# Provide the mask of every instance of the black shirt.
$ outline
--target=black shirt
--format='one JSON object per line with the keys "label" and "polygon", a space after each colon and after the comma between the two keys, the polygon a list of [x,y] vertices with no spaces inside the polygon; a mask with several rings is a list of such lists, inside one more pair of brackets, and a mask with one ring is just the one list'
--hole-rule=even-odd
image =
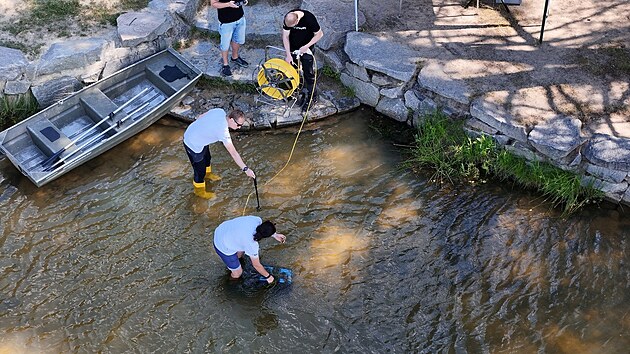
{"label": "black shirt", "polygon": [[[244,12],[242,6],[235,8],[229,7],[218,9],[218,18],[221,23],[229,23],[237,21],[244,16]],[[227,3],[232,0],[219,0],[220,3]]]}
{"label": "black shirt", "polygon": [[[283,22],[283,29],[290,31],[289,37],[290,49],[292,51],[297,50],[312,40],[316,32],[320,31],[320,26],[315,16],[309,11],[298,9],[294,9],[289,12],[299,11],[305,13],[295,26],[291,27],[287,27]],[[313,45],[309,48],[312,49]]]}

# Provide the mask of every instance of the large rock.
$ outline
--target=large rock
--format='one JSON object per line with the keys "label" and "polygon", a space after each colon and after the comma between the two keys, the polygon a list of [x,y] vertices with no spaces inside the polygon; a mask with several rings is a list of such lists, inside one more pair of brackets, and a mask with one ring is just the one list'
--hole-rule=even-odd
{"label": "large rock", "polygon": [[32,87],[32,92],[40,107],[43,108],[47,107],[56,102],[64,99],[71,94],[81,89],[82,87],[81,83],[74,77],[65,76],[60,78],[49,81],[41,85]]}
{"label": "large rock", "polygon": [[365,82],[349,75],[343,72],[340,77],[341,80],[344,85],[350,87],[354,90],[356,97],[363,103],[375,107],[378,103],[380,97],[379,88],[375,85],[371,83]]}
{"label": "large rock", "polygon": [[616,137],[602,134],[595,134],[587,143],[583,153],[587,160],[597,165],[620,171],[630,171],[630,139]]}
{"label": "large rock", "polygon": [[120,15],[117,19],[117,29],[122,45],[128,47],[133,47],[141,43],[152,41],[166,34],[171,27],[171,16],[166,12],[157,12],[143,11],[141,12],[130,12]]}
{"label": "large rock", "polygon": [[28,61],[25,56],[22,52],[16,49],[4,47],[0,47],[0,81],[5,81],[18,79],[24,72],[28,64]]}
{"label": "large rock", "polygon": [[109,46],[109,41],[102,38],[93,38],[89,39],[82,39],[66,41],[53,44],[40,59],[37,69],[37,75],[45,75],[57,73],[69,70],[82,69],[101,61],[102,56]]}
{"label": "large rock", "polygon": [[362,11],[358,10],[358,19],[355,18],[354,0],[339,0],[335,1],[325,0],[304,0],[300,8],[312,12],[316,17],[324,33],[323,37],[316,45],[324,50],[328,50],[343,43],[343,40],[347,32],[355,31],[356,27],[356,20],[360,28],[366,21],[365,17]]}
{"label": "large rock", "polygon": [[193,23],[197,10],[199,6],[200,0],[151,0],[148,5],[148,8],[157,12],[165,11],[176,14],[182,18],[185,22],[190,24]]}
{"label": "large rock", "polygon": [[403,45],[369,34],[358,32],[349,32],[346,39],[345,50],[351,61],[370,70],[382,73],[407,83],[413,78],[416,72],[418,65],[416,64],[420,59],[419,53]]}
{"label": "large rock", "polygon": [[26,94],[31,86],[31,82],[26,80],[18,80],[14,81],[9,81],[7,82],[5,87],[4,88],[4,94],[7,95],[19,95]]}
{"label": "large rock", "polygon": [[468,105],[472,96],[472,91],[468,85],[464,80],[459,80],[455,79],[445,71],[445,63],[437,61],[432,61],[422,68],[418,77],[418,82],[420,86],[436,93],[442,96],[462,104]]}
{"label": "large rock", "polygon": [[376,110],[381,113],[400,122],[407,122],[409,114],[409,110],[408,109],[401,98],[395,99],[384,97],[377,103]]}
{"label": "large rock", "polygon": [[528,135],[525,126],[516,123],[514,118],[502,102],[498,102],[490,97],[483,96],[473,101],[470,108],[470,114],[474,117],[480,120],[486,124],[523,143],[527,143],[527,139]]}
{"label": "large rock", "polygon": [[582,125],[581,121],[575,118],[563,116],[558,116],[535,126],[529,134],[529,141],[534,148],[545,155],[555,160],[560,160],[565,158],[573,151],[580,146],[581,142],[580,133]]}

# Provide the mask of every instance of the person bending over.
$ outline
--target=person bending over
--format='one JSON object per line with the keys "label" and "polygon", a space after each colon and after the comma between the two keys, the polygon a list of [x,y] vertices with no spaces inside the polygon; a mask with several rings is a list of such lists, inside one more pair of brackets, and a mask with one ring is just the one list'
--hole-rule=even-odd
{"label": "person bending over", "polygon": [[221,141],[232,158],[242,171],[252,178],[256,177],[254,171],[246,166],[233,144],[229,129],[237,130],[242,126],[245,120],[244,113],[238,109],[231,111],[228,116],[222,108],[215,108],[201,115],[192,123],[188,127],[184,133],[183,141],[184,147],[194,171],[193,181],[194,191],[196,195],[205,199],[213,198],[216,194],[206,191],[206,179],[213,181],[220,180],[220,177],[212,172],[211,163],[211,156],[208,145],[216,142]]}
{"label": "person bending over", "polygon": [[312,51],[315,45],[324,35],[316,18],[311,12],[299,9],[295,9],[287,13],[284,17],[284,21],[282,35],[284,49],[286,54],[285,61],[289,63],[300,60],[304,77],[304,90],[296,103],[302,107],[302,111],[306,111],[309,107],[309,104],[314,104],[317,100],[317,94],[315,86],[314,59]]}
{"label": "person bending over", "polygon": [[270,283],[274,281],[273,275],[267,271],[261,263],[259,257],[260,253],[259,246],[259,241],[272,236],[277,242],[284,243],[287,236],[277,233],[275,225],[270,221],[262,222],[262,218],[255,216],[241,216],[223,222],[214,230],[214,249],[230,271],[233,279],[239,278],[242,274],[242,268],[239,259],[245,254],[249,256],[256,271]]}

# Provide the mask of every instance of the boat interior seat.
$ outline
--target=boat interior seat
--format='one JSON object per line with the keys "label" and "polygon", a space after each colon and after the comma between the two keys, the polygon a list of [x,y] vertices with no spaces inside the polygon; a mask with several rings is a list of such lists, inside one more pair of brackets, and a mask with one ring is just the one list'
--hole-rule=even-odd
{"label": "boat interior seat", "polygon": [[[99,89],[93,89],[86,92],[81,96],[80,100],[88,116],[96,123],[101,121],[119,107],[111,100]],[[105,120],[100,127],[102,129],[106,129],[115,124],[113,117],[111,119]]]}
{"label": "boat interior seat", "polygon": [[72,141],[53,124],[48,119],[44,119],[28,125],[27,125],[26,129],[37,147],[48,157],[49,157],[69,145]]}
{"label": "boat interior seat", "polygon": [[168,96],[171,96],[181,89],[185,87],[192,79],[188,70],[184,71],[174,63],[167,61],[159,61],[146,66],[145,72],[148,78],[154,85]]}

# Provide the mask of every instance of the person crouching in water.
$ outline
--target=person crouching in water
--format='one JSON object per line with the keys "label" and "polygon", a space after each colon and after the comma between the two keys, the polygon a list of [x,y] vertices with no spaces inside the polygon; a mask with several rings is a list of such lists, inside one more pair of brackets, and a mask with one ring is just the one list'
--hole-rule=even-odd
{"label": "person crouching in water", "polygon": [[183,140],[185,150],[188,156],[194,172],[193,181],[194,191],[195,195],[207,199],[215,197],[214,193],[206,191],[206,184],[205,180],[216,181],[222,179],[216,174],[212,173],[211,162],[211,156],[208,145],[216,142],[221,141],[233,160],[246,175],[252,178],[256,177],[254,171],[245,164],[233,144],[229,129],[235,130],[240,128],[244,124],[245,118],[244,113],[240,110],[236,109],[231,111],[228,116],[222,108],[214,108],[201,115],[192,123],[188,127],[184,133]]}
{"label": "person crouching in water", "polygon": [[277,233],[275,225],[269,221],[262,222],[262,219],[256,216],[242,216],[222,222],[214,231],[214,248],[216,252],[226,265],[231,272],[231,278],[236,279],[242,275],[242,268],[239,259],[245,254],[249,256],[254,267],[259,274],[270,284],[274,281],[273,275],[266,270],[259,260],[259,241],[265,238],[272,237],[278,242],[283,243],[286,241],[286,236],[282,234]]}

